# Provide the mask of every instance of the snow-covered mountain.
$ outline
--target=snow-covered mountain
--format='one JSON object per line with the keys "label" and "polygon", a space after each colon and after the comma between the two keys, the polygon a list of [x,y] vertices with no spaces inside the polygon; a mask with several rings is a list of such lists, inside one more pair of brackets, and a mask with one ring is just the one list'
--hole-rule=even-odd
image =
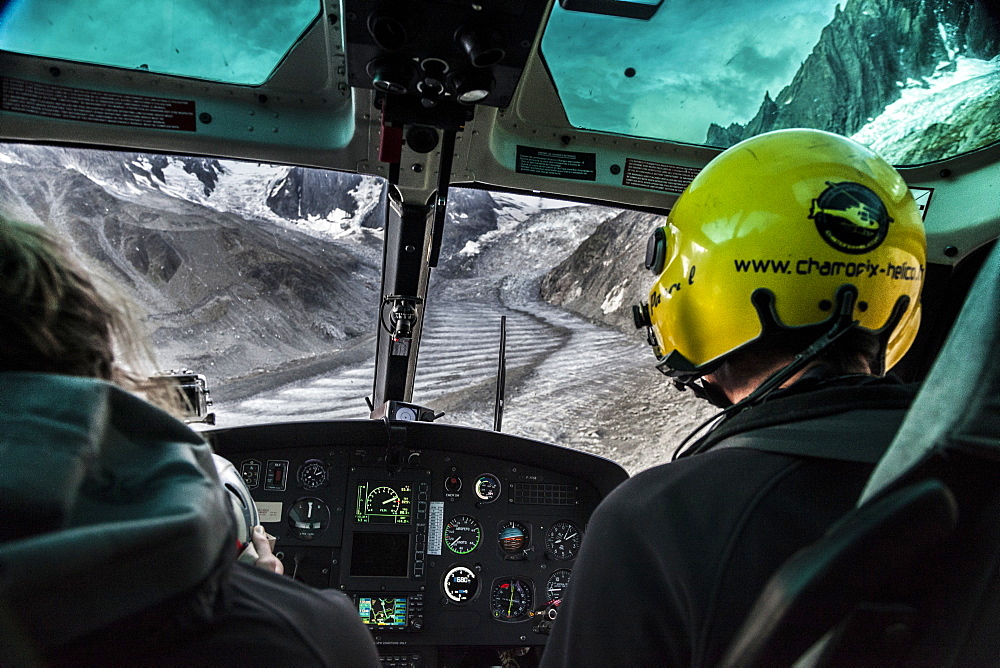
{"label": "snow-covered mountain", "polygon": [[[211,375],[216,383],[342,356],[369,341],[376,330],[386,186],[378,179],[321,170],[222,160],[25,145],[0,146],[0,215],[52,226],[70,240],[83,261],[119,285],[146,313],[158,353],[164,365],[192,367]],[[538,198],[456,189],[451,194],[439,271],[444,276],[471,273],[469,261],[518,255],[539,263],[539,272],[552,266],[593,230],[599,220],[577,207],[568,222],[558,222],[560,210]],[[546,265],[545,254],[553,248],[561,249]]]}
{"label": "snow-covered mountain", "polygon": [[734,123],[724,128],[712,123],[707,132],[707,143],[726,148],[747,137],[775,129],[797,127],[821,128],[869,143],[893,164],[909,164],[938,159],[980,147],[997,137],[1000,100],[1000,39],[995,12],[983,1],[968,3],[945,0],[848,0],[822,33],[820,39],[789,85],[773,97],[766,91],[756,116],[744,125]]}

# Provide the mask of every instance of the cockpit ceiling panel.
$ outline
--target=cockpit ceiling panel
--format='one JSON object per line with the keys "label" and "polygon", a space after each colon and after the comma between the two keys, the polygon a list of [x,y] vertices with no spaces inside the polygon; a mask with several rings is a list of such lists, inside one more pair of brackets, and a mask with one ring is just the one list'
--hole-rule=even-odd
{"label": "cockpit ceiling panel", "polygon": [[129,0],[15,0],[5,5],[0,1],[0,49],[16,53],[161,73],[235,84],[256,85],[264,83],[281,60],[319,15],[321,8],[320,0],[271,0],[257,3],[240,0],[146,0],[140,3]]}
{"label": "cockpit ceiling panel", "polygon": [[910,3],[891,1],[874,3],[857,0],[785,0],[773,3],[745,0],[724,3],[678,0],[663,4],[648,21],[554,6],[540,46],[571,125],[582,129],[724,148],[757,134],[780,128],[809,127],[853,137],[898,165],[916,165],[954,157],[1000,140],[997,106],[1000,102],[1000,33],[996,11],[984,0],[928,0],[911,16]]}

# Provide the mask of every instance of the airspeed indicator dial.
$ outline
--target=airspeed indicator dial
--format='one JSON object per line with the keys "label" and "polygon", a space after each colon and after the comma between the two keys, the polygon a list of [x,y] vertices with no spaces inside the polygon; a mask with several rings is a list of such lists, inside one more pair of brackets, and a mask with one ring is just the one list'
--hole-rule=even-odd
{"label": "airspeed indicator dial", "polygon": [[481,539],[481,528],[477,520],[469,515],[458,515],[448,522],[444,530],[444,542],[451,551],[457,554],[468,554],[477,548]]}

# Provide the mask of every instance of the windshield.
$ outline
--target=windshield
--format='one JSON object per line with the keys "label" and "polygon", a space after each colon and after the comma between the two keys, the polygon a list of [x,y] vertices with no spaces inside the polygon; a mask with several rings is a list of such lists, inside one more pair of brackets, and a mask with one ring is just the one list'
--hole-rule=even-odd
{"label": "windshield", "polygon": [[749,0],[713,4],[695,0],[672,0],[663,4],[649,21],[554,8],[543,38],[542,51],[571,124],[580,128],[725,148],[753,135],[780,128],[809,127],[854,137],[896,164],[916,164],[948,158],[995,142],[999,122],[995,109],[1000,97],[1000,36],[976,2],[928,1],[912,11],[898,2],[861,0],[787,0],[765,3]]}
{"label": "windshield", "polygon": [[[144,312],[161,369],[188,370],[207,376],[219,427],[263,422],[369,417],[365,398],[372,395],[386,194],[384,183],[376,178],[315,169],[203,158],[28,145],[0,145],[0,215],[51,227],[68,240],[81,261],[124,291]],[[712,407],[672,388],[654,368],[654,356],[632,323],[631,308],[649,285],[641,263],[649,230],[662,221],[651,214],[467,189],[451,189],[440,265],[432,273],[413,401],[446,414],[439,421],[489,429],[493,422],[501,318],[506,316],[506,406],[502,430],[604,455],[635,471],[664,461],[692,426],[711,414]]]}
{"label": "windshield", "polygon": [[292,46],[319,14],[321,4],[316,0],[271,0],[259,3],[234,0],[203,2],[195,0],[143,0],[141,10],[133,0],[14,0],[5,7],[0,2],[0,49],[24,54],[77,61],[248,85],[262,84]]}

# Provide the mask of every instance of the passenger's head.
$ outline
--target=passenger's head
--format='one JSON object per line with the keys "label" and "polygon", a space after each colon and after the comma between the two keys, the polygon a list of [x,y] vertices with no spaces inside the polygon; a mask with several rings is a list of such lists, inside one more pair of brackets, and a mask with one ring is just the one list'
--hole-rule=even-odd
{"label": "passenger's head", "polygon": [[93,278],[71,255],[55,236],[41,226],[0,218],[0,371],[27,371],[99,378],[114,382],[130,390],[149,395],[152,388],[146,382],[149,369],[142,369],[143,364],[151,365],[151,355],[137,324],[128,311],[128,302],[119,296],[109,297],[110,287],[97,288]]}
{"label": "passenger's head", "polygon": [[665,222],[650,239],[646,265],[658,276],[650,292],[647,321],[659,368],[668,375],[689,380],[717,371],[750,373],[793,358],[836,326],[858,322],[819,358],[837,373],[884,373],[900,359],[913,342],[920,319],[920,293],[925,263],[925,239],[921,216],[907,186],[895,169],[866,147],[844,137],[813,130],[781,130],[751,138],[723,152],[704,168],[680,197]]}

